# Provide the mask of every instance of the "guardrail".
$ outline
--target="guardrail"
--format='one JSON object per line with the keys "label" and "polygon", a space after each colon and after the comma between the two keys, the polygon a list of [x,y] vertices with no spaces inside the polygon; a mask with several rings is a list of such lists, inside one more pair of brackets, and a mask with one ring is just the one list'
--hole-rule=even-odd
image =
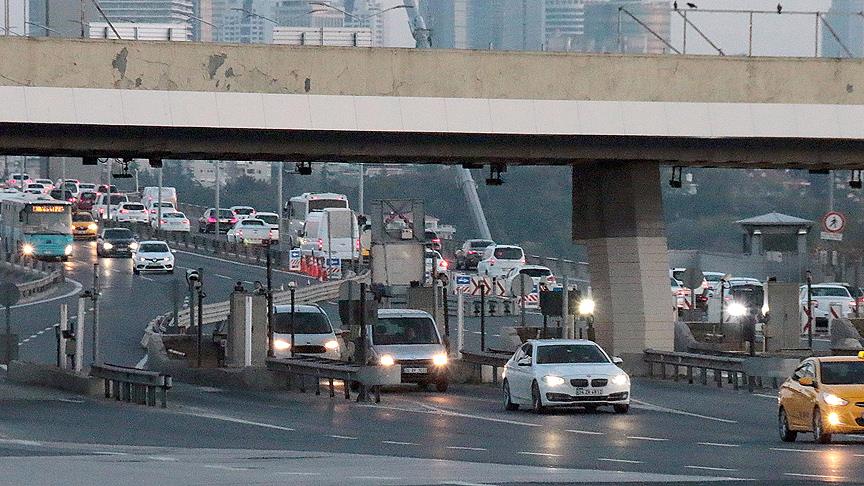
{"label": "guardrail", "polygon": [[699,370],[701,385],[707,385],[709,371],[718,388],[723,386],[723,372],[727,373],[727,380],[737,391],[742,384],[746,384],[748,391],[753,392],[754,388],[763,388],[763,378],[768,378],[772,388],[779,388],[778,380],[789,375],[784,362],[790,361],[794,363],[796,359],[749,357],[736,358],[738,357],[705,355],[692,353],[660,351],[648,349],[644,351],[643,361],[648,364],[649,377],[655,377],[655,366],[659,367],[659,374],[661,379],[667,379],[667,367],[673,367],[672,376],[675,381],[679,381],[681,377],[681,367],[685,368],[687,383],[694,384],[694,369]]}
{"label": "guardrail", "polygon": [[498,369],[504,367],[509,359],[513,354],[512,352],[496,351],[476,352],[461,350],[461,360],[466,363],[472,364],[476,366],[488,366],[492,367],[492,383],[497,385],[498,379]]}
{"label": "guardrail", "polygon": [[291,387],[291,376],[296,375],[301,376],[300,387],[301,392],[305,392],[305,376],[313,377],[316,389],[316,395],[320,395],[320,382],[322,378],[328,379],[330,398],[335,396],[334,380],[343,381],[344,395],[345,399],[350,399],[350,391],[351,383],[356,382],[360,384],[360,391],[357,397],[357,402],[365,399],[366,389],[374,393],[376,403],[380,402],[380,387],[386,385],[395,385],[401,383],[401,366],[397,365],[388,367],[376,366],[362,366],[358,364],[335,360],[308,356],[296,356],[292,358],[268,358],[266,362],[267,369],[274,372],[287,374],[289,378],[288,386]]}
{"label": "guardrail", "polygon": [[3,265],[23,273],[40,274],[44,277],[34,280],[16,284],[21,294],[21,297],[26,297],[46,290],[55,284],[65,281],[65,275],[62,266],[54,266],[41,261],[35,261],[32,259],[21,259],[14,253],[6,255],[7,260],[2,262]]}
{"label": "guardrail", "polygon": [[108,364],[102,365],[91,365],[90,376],[103,379],[105,383],[105,398],[113,397],[119,401],[124,401],[155,406],[157,391],[160,392],[161,404],[162,409],[167,407],[167,392],[172,386],[172,376],[156,372]]}
{"label": "guardrail", "polygon": [[560,278],[566,276],[568,281],[586,285],[590,282],[589,264],[586,262],[582,262],[560,258],[549,257],[545,257],[537,255],[526,255],[526,263],[536,265],[540,265],[548,267],[552,273]]}

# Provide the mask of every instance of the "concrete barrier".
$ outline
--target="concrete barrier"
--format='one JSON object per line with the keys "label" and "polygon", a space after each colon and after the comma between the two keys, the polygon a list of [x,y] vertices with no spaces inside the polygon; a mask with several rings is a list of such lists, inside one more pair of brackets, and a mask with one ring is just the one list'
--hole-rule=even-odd
{"label": "concrete barrier", "polygon": [[98,397],[104,395],[104,385],[102,380],[79,374],[66,370],[62,370],[53,365],[40,364],[21,361],[13,361],[9,363],[7,379],[11,382],[46,387],[68,391],[88,396]]}

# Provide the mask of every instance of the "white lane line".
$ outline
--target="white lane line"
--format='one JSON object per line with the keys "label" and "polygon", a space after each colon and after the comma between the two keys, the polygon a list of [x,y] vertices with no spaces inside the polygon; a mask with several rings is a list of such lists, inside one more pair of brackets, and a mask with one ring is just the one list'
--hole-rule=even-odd
{"label": "white lane line", "polygon": [[234,423],[283,431],[293,431],[296,429],[281,426],[258,422],[226,416],[215,414],[200,412],[185,412],[181,411],[176,413],[190,416]]}
{"label": "white lane line", "polygon": [[231,277],[219,274],[214,274],[216,277],[228,280],[234,280]]}
{"label": "white lane line", "polygon": [[776,400],[778,396],[774,395],[763,394],[757,393],[753,393],[752,396],[756,396],[769,399]]}
{"label": "white lane line", "polygon": [[73,289],[65,294],[42,300],[38,300],[33,302],[14,305],[9,308],[14,309],[25,307],[43,304],[51,302],[58,300],[65,299],[75,295],[79,294],[83,288],[82,284],[74,280],[67,278],[66,281],[73,284]]}
{"label": "white lane line", "polygon": [[409,445],[414,446],[418,446],[419,444],[411,442],[395,441],[394,441],[385,440],[380,442],[384,444],[395,445],[403,445],[407,446]]}
{"label": "white lane line", "polygon": [[740,445],[738,444],[723,443],[707,442],[698,442],[699,446],[700,445],[715,447],[725,447],[729,448],[736,447],[740,447]]}
{"label": "white lane line", "polygon": [[140,278],[147,281],[151,282],[155,282],[155,280],[149,277],[148,277],[141,275],[140,274]]}
{"label": "white lane line", "polygon": [[684,468],[692,469],[712,471],[725,472],[735,472],[739,470],[737,469],[730,468],[714,467],[704,466],[692,465],[688,465]]}
{"label": "white lane line", "polygon": [[390,480],[394,481],[403,479],[401,477],[385,476],[348,476],[347,479],[370,480]]}
{"label": "white lane line", "polygon": [[97,455],[112,456],[121,456],[128,455],[127,453],[121,452],[100,451],[95,451],[91,454]]}
{"label": "white lane line", "polygon": [[521,451],[517,454],[533,456],[550,457],[560,457],[562,456],[558,454],[546,453],[535,452],[525,451]]}
{"label": "white lane line", "polygon": [[609,462],[621,463],[632,464],[643,464],[643,461],[633,460],[620,459],[608,458],[597,458],[598,461]]}
{"label": "white lane line", "polygon": [[152,460],[166,462],[178,462],[178,459],[173,457],[165,456],[147,456],[147,458]]}
{"label": "white lane line", "polygon": [[41,335],[45,333],[45,330],[41,330],[37,332],[36,335]]}
{"label": "white lane line", "polygon": [[725,423],[733,424],[737,424],[737,421],[694,413],[681,410],[673,409],[656,405],[642,401],[633,399],[631,402],[638,405],[647,410],[687,416]]}
{"label": "white lane line", "polygon": [[139,361],[135,366],[135,368],[139,369],[143,369],[146,365],[148,361],[150,355],[146,354]]}
{"label": "white lane line", "polygon": [[70,403],[79,404],[84,403],[84,400],[76,399],[59,398],[54,400],[57,401],[66,403]]}
{"label": "white lane line", "polygon": [[832,480],[845,480],[846,478],[842,476],[826,475],[807,474],[797,473],[784,473],[783,472],[784,476],[797,477],[817,479]]}
{"label": "white lane line", "polygon": [[[211,256],[177,249],[177,253],[184,254],[200,258],[212,260],[234,265],[244,266],[252,268],[263,269],[263,266],[255,265],[236,261],[228,260]],[[304,274],[276,269],[275,268],[271,270],[275,273],[280,273],[288,275],[292,275],[298,277],[309,278],[309,276]]]}
{"label": "white lane line", "polygon": [[643,436],[626,436],[627,439],[635,440],[652,441],[660,442],[664,441],[668,441],[670,439],[664,438],[649,437]]}
{"label": "white lane line", "polygon": [[329,437],[337,439],[350,440],[358,440],[358,438],[356,437],[347,436],[339,435],[329,435]]}
{"label": "white lane line", "polygon": [[321,474],[322,473],[314,472],[303,472],[281,471],[277,471],[279,472],[275,472],[275,474],[280,475],[303,476],[320,476]]}
{"label": "white lane line", "polygon": [[224,470],[229,471],[249,471],[249,469],[247,468],[242,468],[220,465],[206,464],[208,465],[204,465],[201,467],[212,469]]}
{"label": "white lane line", "polygon": [[773,451],[785,452],[808,453],[816,453],[823,452],[823,450],[805,449],[782,448],[775,448],[773,447],[769,449]]}
{"label": "white lane line", "polygon": [[488,449],[478,447],[458,446],[448,446],[445,448],[453,450],[479,451],[487,451]]}
{"label": "white lane line", "polygon": [[532,427],[542,427],[542,425],[538,424],[513,420],[488,417],[478,415],[455,412],[417,403],[417,404],[428,409],[425,410],[412,409],[410,408],[379,405],[373,404],[363,404],[358,406],[369,408],[374,408],[386,410],[391,410],[414,413],[428,414],[449,416],[501,423]]}
{"label": "white lane line", "polygon": [[564,431],[575,434],[592,435],[605,435],[605,433],[601,432],[590,431],[578,430],[571,430],[569,429]]}

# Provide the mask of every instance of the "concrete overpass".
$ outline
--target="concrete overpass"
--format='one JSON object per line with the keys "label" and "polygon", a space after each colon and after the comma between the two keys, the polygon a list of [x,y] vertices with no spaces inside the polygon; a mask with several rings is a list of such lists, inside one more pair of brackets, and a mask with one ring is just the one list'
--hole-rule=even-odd
{"label": "concrete overpass", "polygon": [[569,164],[573,166],[573,240],[587,244],[597,311],[598,340],[621,355],[637,355],[644,347],[669,348],[672,344],[672,303],[668,288],[668,265],[658,177],[660,164],[744,167],[859,168],[864,139],[864,62],[852,60],[637,56],[377,49],[351,49],[3,38],[0,43],[0,152],[13,154],[189,157],[193,158],[346,160],[457,163]]}

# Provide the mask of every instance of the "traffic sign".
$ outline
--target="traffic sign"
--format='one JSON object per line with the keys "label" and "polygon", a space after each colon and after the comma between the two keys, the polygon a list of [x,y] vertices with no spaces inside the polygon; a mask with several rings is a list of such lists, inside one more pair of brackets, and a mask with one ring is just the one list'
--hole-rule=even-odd
{"label": "traffic sign", "polygon": [[701,288],[703,284],[705,279],[704,274],[698,266],[689,266],[686,270],[682,276],[682,281],[685,287],[692,289],[696,289]]}
{"label": "traffic sign", "polygon": [[822,222],[823,230],[828,233],[842,233],[845,228],[846,222],[846,218],[842,213],[835,211],[828,211],[823,217]]}
{"label": "traffic sign", "polygon": [[521,297],[530,294],[533,287],[533,280],[530,276],[520,273],[512,280],[511,285],[509,290],[513,296]]}
{"label": "traffic sign", "polygon": [[19,301],[20,297],[20,291],[17,286],[13,283],[9,282],[0,283],[0,305],[7,307],[14,305]]}

